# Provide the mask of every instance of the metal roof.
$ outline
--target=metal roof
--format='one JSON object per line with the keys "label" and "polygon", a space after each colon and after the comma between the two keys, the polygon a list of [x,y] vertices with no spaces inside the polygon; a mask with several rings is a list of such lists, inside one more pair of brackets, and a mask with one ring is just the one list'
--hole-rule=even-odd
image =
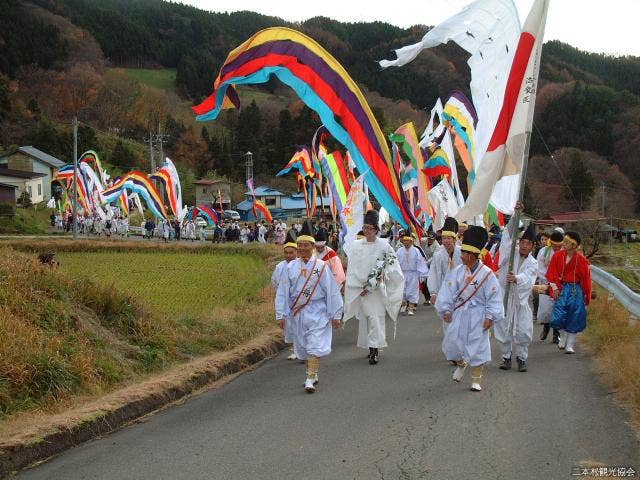
{"label": "metal roof", "polygon": [[[256,187],[254,191],[256,196],[285,196],[286,194],[266,186],[258,186],[260,187]],[[250,191],[246,191],[244,195],[251,197],[252,193]]]}
{"label": "metal roof", "polygon": [[45,163],[54,168],[58,168],[66,164],[62,161],[32,146],[23,146],[18,148],[18,151],[32,157],[37,159]]}

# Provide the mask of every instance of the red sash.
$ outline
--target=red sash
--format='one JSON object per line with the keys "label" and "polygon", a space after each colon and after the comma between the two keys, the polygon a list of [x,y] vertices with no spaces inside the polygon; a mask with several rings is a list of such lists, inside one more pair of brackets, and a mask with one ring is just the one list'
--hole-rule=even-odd
{"label": "red sash", "polygon": [[[310,287],[310,282],[315,273],[315,269],[317,262],[316,258],[308,276],[300,292],[291,307],[292,316],[294,316],[301,312],[310,302],[319,284],[321,278],[327,264],[323,264],[322,268],[317,275],[314,286]],[[301,300],[303,296],[305,300]]]}
{"label": "red sash", "polygon": [[[494,273],[490,270],[485,276],[481,282],[477,285],[475,289],[470,296],[466,298],[463,302],[458,305],[454,306],[454,311],[466,304],[470,299],[474,297],[483,285],[488,278],[488,276]],[[465,284],[461,290],[455,295],[454,303],[458,301],[463,293],[471,283],[471,282],[480,271],[481,270],[480,265],[477,270],[474,274]]]}

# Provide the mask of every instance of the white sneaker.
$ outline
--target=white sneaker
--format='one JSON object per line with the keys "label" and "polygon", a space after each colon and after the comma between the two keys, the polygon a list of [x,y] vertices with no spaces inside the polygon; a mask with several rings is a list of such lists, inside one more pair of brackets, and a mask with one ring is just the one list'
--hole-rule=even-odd
{"label": "white sneaker", "polygon": [[452,379],[456,382],[460,382],[462,379],[464,375],[467,365],[463,365],[465,366],[457,366],[457,367],[453,374]]}
{"label": "white sneaker", "polygon": [[565,354],[574,354],[575,352],[574,348],[572,346],[568,346],[567,348],[566,346]]}
{"label": "white sneaker", "polygon": [[295,353],[291,353],[287,358],[287,360],[297,360],[298,358],[296,354]]}
{"label": "white sneaker", "polygon": [[416,313],[412,310],[408,310],[407,313],[407,315],[412,316]]}
{"label": "white sneaker", "polygon": [[482,390],[480,383],[474,382],[473,381],[471,385],[471,389],[472,391],[476,391],[478,392]]}
{"label": "white sneaker", "polygon": [[307,378],[305,382],[305,386],[304,387],[307,393],[314,393],[316,389],[314,383],[314,379],[312,378]]}
{"label": "white sneaker", "polygon": [[405,303],[404,302],[401,306],[400,311],[400,313],[402,313],[406,312],[407,308],[407,304]]}
{"label": "white sneaker", "polygon": [[563,332],[562,334],[561,332],[559,339],[558,348],[561,350],[565,349],[567,338],[566,334]]}

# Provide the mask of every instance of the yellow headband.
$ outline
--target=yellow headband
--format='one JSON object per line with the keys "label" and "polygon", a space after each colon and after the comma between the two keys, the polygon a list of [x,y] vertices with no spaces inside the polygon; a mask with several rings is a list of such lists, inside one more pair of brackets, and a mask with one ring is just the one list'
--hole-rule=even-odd
{"label": "yellow headband", "polygon": [[297,243],[304,242],[309,242],[314,244],[314,246],[316,242],[315,240],[312,236],[308,235],[302,235],[298,236],[296,241]]}
{"label": "yellow headband", "polygon": [[481,250],[471,245],[463,244],[460,246],[461,250],[468,252],[469,253],[471,253],[480,254]]}
{"label": "yellow headband", "polygon": [[558,241],[553,241],[549,239],[547,242],[546,246],[560,246],[562,245],[562,241],[556,242]]}
{"label": "yellow headband", "polygon": [[413,237],[409,236],[403,236],[402,238],[403,242],[405,240],[409,240],[413,242],[414,238],[413,240]]}
{"label": "yellow headband", "polygon": [[569,242],[574,245],[574,248],[577,248],[579,244],[578,243],[578,242],[569,236],[567,235],[565,235],[564,238],[564,240]]}
{"label": "yellow headband", "polygon": [[284,249],[288,248],[292,248],[297,249],[297,243],[289,242],[287,243],[285,243],[283,247]]}
{"label": "yellow headband", "polygon": [[442,237],[448,236],[453,237],[457,237],[457,233],[452,231],[442,231],[441,236],[442,234]]}

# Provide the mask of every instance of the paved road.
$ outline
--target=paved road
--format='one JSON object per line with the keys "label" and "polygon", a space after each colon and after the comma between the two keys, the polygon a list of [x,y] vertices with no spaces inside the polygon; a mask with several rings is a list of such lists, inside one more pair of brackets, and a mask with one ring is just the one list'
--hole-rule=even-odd
{"label": "paved road", "polygon": [[552,344],[536,342],[530,353],[530,369],[528,373],[504,372],[492,365],[485,376],[485,389],[480,393],[470,392],[468,376],[462,385],[450,381],[451,369],[440,353],[441,328],[431,307],[420,307],[417,317],[401,317],[396,342],[383,352],[380,365],[368,366],[366,352],[355,347],[356,326],[354,321],[334,337],[334,352],[321,367],[319,391],[311,396],[303,392],[304,365],[287,361],[284,353],[251,373],[245,374],[218,390],[209,391],[110,436],[80,446],[36,468],[18,475],[20,479],[365,479],[571,479],[573,467],[593,465],[640,467],[639,444],[627,422],[629,418],[615,404],[611,394],[594,378],[589,357],[579,351],[573,356],[561,354]]}

